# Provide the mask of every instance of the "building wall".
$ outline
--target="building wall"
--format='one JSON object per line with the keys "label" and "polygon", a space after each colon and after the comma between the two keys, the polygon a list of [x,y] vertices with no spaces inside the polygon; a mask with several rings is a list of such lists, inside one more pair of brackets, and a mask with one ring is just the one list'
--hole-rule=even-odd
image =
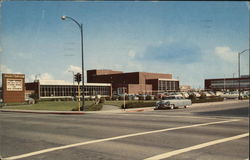
{"label": "building wall", "polygon": [[140,72],[136,72],[139,73],[139,83],[142,84],[146,82],[146,80],[153,79],[172,79],[172,74],[168,74],[156,73],[154,73]]}
{"label": "building wall", "polygon": [[146,80],[146,82],[147,84],[151,84],[152,86],[152,90],[157,91],[159,87],[159,83],[157,82],[160,80],[156,79],[150,79]]}
{"label": "building wall", "polygon": [[221,78],[219,79],[205,79],[205,89],[208,90],[221,90],[225,89],[234,90],[238,90],[239,86],[239,79],[240,81],[240,89],[243,90],[249,90],[250,88],[250,78],[225,78]]}
{"label": "building wall", "polygon": [[2,90],[3,103],[22,102],[20,103],[25,102],[25,75],[23,74],[2,74]]}
{"label": "building wall", "polygon": [[[128,94],[135,94],[148,92],[152,92],[152,90],[158,90],[158,79],[172,79],[172,74],[153,73],[143,72],[134,72],[124,73],[120,71],[104,70],[88,70],[87,73],[87,82],[90,83],[110,83],[112,84],[113,92],[118,94],[118,90],[120,90],[121,86],[125,86],[126,84],[127,88]],[[156,79],[154,80],[151,79]],[[144,85],[147,84],[146,86]]]}
{"label": "building wall", "polygon": [[148,84],[129,84],[128,87],[128,93],[131,94],[152,94],[152,85]]}
{"label": "building wall", "polygon": [[32,90],[35,95],[36,93],[39,99],[40,95],[40,87],[39,82],[40,81],[36,82],[25,83],[26,90],[30,90],[31,91]]}
{"label": "building wall", "polygon": [[[45,83],[47,84],[37,82],[33,82],[31,83],[26,83],[26,87],[27,91],[34,91],[35,94],[39,95],[39,98],[70,98],[73,96],[77,96],[78,94],[78,87],[77,85],[61,84],[51,84]],[[100,95],[104,97],[110,97],[112,93],[111,85],[97,85],[99,84],[94,85],[89,84],[85,84],[84,88],[85,92],[84,92],[86,97]],[[82,91],[82,86],[80,86],[80,91]]]}
{"label": "building wall", "polygon": [[[87,73],[87,82],[90,83],[92,82],[92,83],[94,82],[94,83],[98,83],[99,82],[95,82],[93,81],[96,81],[96,76],[106,75],[115,74],[124,73],[120,71],[106,70],[88,70]],[[108,82],[108,77],[104,76],[103,77],[105,80],[102,81],[106,81],[101,83],[106,83]],[[106,77],[107,79],[105,79]]]}
{"label": "building wall", "polygon": [[121,84],[139,84],[139,72],[127,73],[118,73],[112,72],[112,74],[100,74],[102,75],[95,74],[91,69],[90,73],[88,70],[87,73],[87,82],[90,83],[104,83]]}

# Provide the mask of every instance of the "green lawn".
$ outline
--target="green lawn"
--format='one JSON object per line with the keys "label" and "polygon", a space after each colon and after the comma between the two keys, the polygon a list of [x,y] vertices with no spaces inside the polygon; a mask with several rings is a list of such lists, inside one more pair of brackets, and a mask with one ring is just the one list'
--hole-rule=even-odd
{"label": "green lawn", "polygon": [[[113,101],[105,101],[105,103],[104,104],[117,106],[120,107],[122,107],[120,106],[124,104],[124,100],[115,100]],[[146,101],[140,100],[126,100],[125,103],[141,102],[156,102],[156,100],[144,100]]]}
{"label": "green lawn", "polygon": [[[29,110],[42,110],[59,111],[70,111],[74,108],[76,108],[78,107],[78,103],[74,101],[42,101],[37,104],[29,105],[10,106],[6,106],[2,108],[5,109],[12,109]],[[87,107],[94,103],[93,101],[85,101],[85,104]]]}
{"label": "green lawn", "polygon": [[[78,102],[74,101],[40,101],[39,103],[30,105],[16,104],[15,105],[7,104],[8,105],[1,108],[4,109],[12,109],[29,110],[40,110],[59,111],[70,111],[74,108],[77,108],[78,106]],[[94,103],[94,101],[85,101],[85,110],[90,111],[99,110],[102,108],[102,104],[98,105],[93,105]],[[105,101],[104,105],[105,104],[108,105],[112,105],[120,107],[123,105],[124,101],[122,100],[117,100],[119,101]],[[127,100],[125,101],[126,103],[131,102],[143,102],[143,101],[133,100]],[[145,101],[146,102],[156,102],[154,101]]]}

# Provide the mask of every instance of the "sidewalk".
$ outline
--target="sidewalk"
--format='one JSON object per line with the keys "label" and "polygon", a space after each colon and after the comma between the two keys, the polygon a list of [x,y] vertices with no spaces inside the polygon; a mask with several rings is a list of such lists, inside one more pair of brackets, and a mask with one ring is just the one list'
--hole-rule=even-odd
{"label": "sidewalk", "polygon": [[231,104],[235,103],[246,102],[250,100],[226,100],[224,101],[219,102],[215,102],[201,103],[196,103],[192,104],[191,108],[192,107],[196,107],[209,105],[224,104]]}
{"label": "sidewalk", "polygon": [[[92,111],[55,111],[37,110],[26,110],[8,109],[0,109],[0,112],[9,112],[24,113],[28,113],[45,114],[61,114],[74,115],[91,114],[98,114],[113,113],[117,113],[136,112],[149,111],[153,111],[154,107],[135,108],[123,109],[117,108],[117,107],[112,109],[110,106],[109,106],[111,110]],[[218,102],[200,103],[196,103],[191,105],[190,107],[200,107],[210,105],[225,104],[229,104],[245,102],[250,101],[248,100],[227,100],[229,101]]]}

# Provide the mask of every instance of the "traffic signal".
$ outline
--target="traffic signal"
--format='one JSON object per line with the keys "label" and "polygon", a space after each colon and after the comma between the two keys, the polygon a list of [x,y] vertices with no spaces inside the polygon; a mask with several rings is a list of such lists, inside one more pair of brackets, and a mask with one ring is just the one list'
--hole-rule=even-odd
{"label": "traffic signal", "polygon": [[81,74],[80,73],[76,73],[78,74],[74,75],[74,80],[79,83],[80,81],[81,83]]}

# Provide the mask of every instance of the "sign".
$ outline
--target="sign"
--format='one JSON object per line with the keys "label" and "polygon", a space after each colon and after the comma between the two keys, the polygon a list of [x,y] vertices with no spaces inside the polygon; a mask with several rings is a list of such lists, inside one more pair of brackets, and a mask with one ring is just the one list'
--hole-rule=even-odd
{"label": "sign", "polygon": [[7,91],[22,91],[23,89],[23,80],[21,79],[7,79]]}
{"label": "sign", "polygon": [[24,78],[26,77],[22,74],[4,74],[2,75],[6,78]]}

